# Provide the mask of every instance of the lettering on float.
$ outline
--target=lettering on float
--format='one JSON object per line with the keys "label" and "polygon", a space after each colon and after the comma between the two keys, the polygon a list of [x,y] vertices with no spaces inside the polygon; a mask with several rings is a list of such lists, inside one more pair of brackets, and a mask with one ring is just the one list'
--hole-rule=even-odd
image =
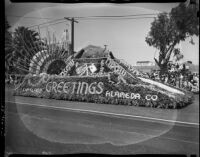
{"label": "lettering on float", "polygon": [[105,63],[106,63],[108,67],[116,73],[120,75],[125,76],[126,74],[126,72],[121,66],[117,65],[119,64],[114,61],[115,60],[110,59],[107,59]]}
{"label": "lettering on float", "polygon": [[65,76],[71,68],[73,65],[74,67],[74,60],[72,58],[67,65],[61,73],[61,75],[64,75]]}
{"label": "lettering on float", "polygon": [[[105,96],[108,97],[114,97],[126,99],[141,99],[141,95],[138,93],[128,93],[116,91],[115,92],[113,91],[106,91],[106,92]],[[157,95],[153,95],[147,94],[145,97],[146,100],[150,101],[153,100],[151,101],[155,101],[159,98],[158,97]]]}
{"label": "lettering on float", "polygon": [[138,72],[135,68],[124,61],[123,60],[119,60],[120,63],[125,65],[128,69],[128,70],[134,74],[138,75],[139,74],[139,70]]}
{"label": "lettering on float", "polygon": [[58,82],[60,83],[54,82],[48,82],[46,85],[46,91],[49,92],[61,93],[72,94],[79,94],[83,95],[90,94],[101,94],[103,92],[103,88],[104,86],[103,82],[93,82],[89,84],[90,83],[84,82]]}
{"label": "lettering on float", "polygon": [[23,88],[22,91],[24,92],[28,92],[29,91],[36,94],[40,94],[42,92],[42,88]]}

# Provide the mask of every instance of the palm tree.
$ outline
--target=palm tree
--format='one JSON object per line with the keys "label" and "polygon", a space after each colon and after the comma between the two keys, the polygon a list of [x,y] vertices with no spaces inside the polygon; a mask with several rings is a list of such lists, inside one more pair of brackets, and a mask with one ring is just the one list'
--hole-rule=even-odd
{"label": "palm tree", "polygon": [[[33,30],[31,30],[28,28],[22,26],[15,29],[15,30],[12,37],[12,41],[10,43],[10,41],[5,45],[6,53],[6,64],[8,64],[8,66],[6,67],[14,67],[12,72],[20,74],[27,74],[28,72],[29,65],[30,61],[35,54],[43,49],[44,49],[44,43],[40,38],[39,33]],[[9,68],[7,69],[10,70]]]}
{"label": "palm tree", "polygon": [[11,64],[9,64],[13,61],[11,61],[13,48],[11,45],[12,45],[12,36],[10,32],[9,31],[10,26],[6,18],[5,19],[5,52],[4,50],[5,54],[5,71],[6,73],[10,73],[12,71],[11,68]]}

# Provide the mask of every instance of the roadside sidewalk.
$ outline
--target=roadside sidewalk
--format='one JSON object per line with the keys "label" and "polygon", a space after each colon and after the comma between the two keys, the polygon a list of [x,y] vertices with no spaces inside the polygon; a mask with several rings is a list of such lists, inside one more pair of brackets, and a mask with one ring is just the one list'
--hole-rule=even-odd
{"label": "roadside sidewalk", "polygon": [[103,114],[107,115],[124,117],[129,118],[142,118],[148,120],[154,121],[154,120],[158,121],[174,123],[175,122],[182,124],[193,124],[193,122],[196,126],[199,122],[199,96],[197,95],[195,96],[195,100],[193,104],[190,105],[185,108],[177,110],[171,109],[166,109],[148,108],[144,107],[126,106],[119,105],[103,104],[99,104],[82,102],[64,101],[64,100],[46,99],[36,98],[30,97],[12,96],[12,93],[7,90],[5,94],[5,101],[15,102],[25,104],[42,106],[43,107],[48,107],[60,109],[65,109],[74,111],[79,112],[88,112],[96,114]]}

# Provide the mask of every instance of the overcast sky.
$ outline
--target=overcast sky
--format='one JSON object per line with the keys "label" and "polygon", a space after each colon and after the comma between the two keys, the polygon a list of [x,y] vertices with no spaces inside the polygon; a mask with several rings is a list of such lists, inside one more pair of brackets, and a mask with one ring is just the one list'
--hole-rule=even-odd
{"label": "overcast sky", "polygon": [[[151,23],[153,20],[153,18],[143,18],[141,19],[105,20],[78,20],[79,23],[75,23],[75,51],[79,51],[81,48],[85,47],[90,44],[98,46],[104,47],[105,44],[108,45],[108,49],[113,52],[114,55],[120,59],[123,59],[129,63],[133,65],[138,61],[153,61],[153,57],[158,55],[158,51],[154,48],[147,45],[145,39],[150,29]],[[19,26],[31,26],[49,21],[46,19],[22,18],[25,17],[35,17],[44,18],[61,19],[65,17],[84,16],[126,15],[145,14],[154,14],[165,11],[166,12],[170,12],[171,8],[172,8],[178,5],[177,3],[164,3],[158,4],[152,3],[117,4],[70,4],[40,3],[12,3],[6,0],[6,9],[5,9],[8,21],[12,27],[11,30],[12,31]],[[184,55],[184,60],[182,61],[190,60],[197,65],[199,62],[199,38],[194,37],[194,42],[197,44],[193,45],[189,44],[189,39],[179,45]],[[56,35],[56,38],[59,39],[62,35],[65,28],[70,29],[70,23],[66,22],[54,25],[48,26],[48,30]],[[47,27],[40,27],[43,36],[47,35],[46,34]],[[14,16],[21,16],[23,17],[12,17]]]}

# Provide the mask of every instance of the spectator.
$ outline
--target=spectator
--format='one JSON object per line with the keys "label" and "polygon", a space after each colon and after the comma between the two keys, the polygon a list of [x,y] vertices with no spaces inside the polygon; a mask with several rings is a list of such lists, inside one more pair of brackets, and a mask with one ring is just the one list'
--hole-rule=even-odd
{"label": "spectator", "polygon": [[177,62],[176,64],[176,68],[178,71],[179,67],[179,64]]}
{"label": "spectator", "polygon": [[198,76],[196,75],[198,74],[194,74],[193,76],[193,80],[196,82],[200,81],[199,80]]}
{"label": "spectator", "polygon": [[168,81],[168,77],[169,79],[168,73],[165,77],[165,82],[167,85]]}
{"label": "spectator", "polygon": [[182,88],[183,81],[183,77],[184,78],[182,74],[180,74],[179,79],[179,87]]}
{"label": "spectator", "polygon": [[181,71],[182,74],[185,74],[186,70],[185,64],[184,63]]}

